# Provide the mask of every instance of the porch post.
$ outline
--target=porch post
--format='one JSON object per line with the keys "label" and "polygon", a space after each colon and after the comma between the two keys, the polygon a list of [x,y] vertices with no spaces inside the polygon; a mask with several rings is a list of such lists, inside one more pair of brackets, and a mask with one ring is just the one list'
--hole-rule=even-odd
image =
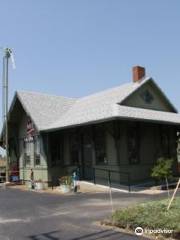
{"label": "porch post", "polygon": [[[48,133],[43,136],[42,137],[42,141],[44,138],[43,144],[43,148],[45,149],[43,149],[46,155],[46,160],[47,162],[46,163],[48,168],[49,164],[50,153],[49,148],[50,148],[49,143],[50,145],[49,140],[49,133]],[[41,150],[42,152],[42,149]]]}
{"label": "porch post", "polygon": [[93,169],[95,167],[96,163],[96,157],[95,144],[95,131],[94,126],[91,127],[92,131],[92,150],[93,154],[92,152],[93,156],[93,160],[92,158],[93,162],[92,161],[93,164]]}
{"label": "porch post", "polygon": [[117,162],[119,165],[120,167],[120,155],[119,146],[120,136],[121,138],[119,123],[120,122],[116,121],[114,122],[113,123],[113,136],[115,143],[116,152],[117,158]]}
{"label": "porch post", "polygon": [[121,136],[120,130],[119,123],[118,121],[113,121],[111,126],[109,128],[107,127],[106,129],[108,132],[113,138],[115,146],[116,151],[117,165],[118,163],[120,167],[120,154],[119,149],[120,143],[119,145]]}
{"label": "porch post", "polygon": [[81,174],[80,172],[82,178],[84,178],[84,156],[83,141],[83,132],[81,127],[79,132],[80,138],[80,151],[81,155],[80,153],[81,160],[80,158],[81,166],[81,172],[80,170]]}
{"label": "porch post", "polygon": [[178,131],[177,132],[177,156],[178,170],[179,175],[180,173],[180,130]]}

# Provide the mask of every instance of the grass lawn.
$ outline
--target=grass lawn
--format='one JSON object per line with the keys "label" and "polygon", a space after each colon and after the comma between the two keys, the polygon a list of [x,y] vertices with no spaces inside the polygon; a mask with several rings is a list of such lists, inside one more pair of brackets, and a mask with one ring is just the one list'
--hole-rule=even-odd
{"label": "grass lawn", "polygon": [[179,239],[180,239],[180,197],[176,197],[169,210],[168,212],[167,209],[168,202],[167,200],[155,201],[150,202],[141,204],[127,208],[116,211],[113,215],[111,224],[118,227],[123,228],[131,229],[134,231],[136,227],[141,227],[144,229],[152,229],[150,230],[164,229],[173,230],[173,234],[170,236],[170,234],[164,234],[165,237],[172,237]]}

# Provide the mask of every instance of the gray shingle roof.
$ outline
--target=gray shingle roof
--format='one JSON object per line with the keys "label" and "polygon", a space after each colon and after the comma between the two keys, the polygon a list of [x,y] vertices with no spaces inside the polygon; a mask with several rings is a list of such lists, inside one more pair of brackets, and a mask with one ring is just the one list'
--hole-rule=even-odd
{"label": "gray shingle roof", "polygon": [[72,106],[72,104],[76,102],[76,99],[63,97],[61,96],[56,96],[45,94],[33,92],[17,91],[17,96],[23,106],[23,107],[29,116],[31,117],[38,129],[38,130],[45,129],[53,123],[58,119],[62,117],[65,112]]}
{"label": "gray shingle roof", "polygon": [[90,123],[98,122],[113,119],[128,119],[139,120],[164,123],[175,124],[180,126],[180,114],[161,111],[152,110],[132,107],[125,106],[117,104],[101,104],[101,106],[97,105],[93,106],[93,108],[89,106],[89,109],[79,108],[79,110],[77,110],[77,105],[75,104],[70,111],[63,115],[61,119],[49,127],[49,130],[75,126]]}
{"label": "gray shingle roof", "polygon": [[[76,99],[37,93],[27,92],[18,92],[17,95],[23,106],[26,112],[29,114],[39,130],[49,130],[58,129],[66,127],[74,126],[117,118],[127,119],[137,119],[160,122],[166,122],[174,124],[180,124],[180,114],[143,109],[124,106],[120,105],[124,99],[125,99],[144,84],[149,81],[154,81],[150,78],[147,78],[142,81],[138,83],[130,83],[124,84],[118,87],[114,88],[81,98]],[[174,106],[169,102],[172,107]]]}
{"label": "gray shingle roof", "polygon": [[162,122],[167,123],[176,124],[180,125],[180,114],[167,112],[161,111],[152,110],[139,108],[129,107],[117,105],[116,104],[114,113],[116,117],[135,119],[149,121],[158,122]]}

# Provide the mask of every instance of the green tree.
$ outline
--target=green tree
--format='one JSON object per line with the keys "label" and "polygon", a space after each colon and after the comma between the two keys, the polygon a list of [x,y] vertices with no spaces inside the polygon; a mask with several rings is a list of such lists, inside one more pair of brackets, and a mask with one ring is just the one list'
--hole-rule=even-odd
{"label": "green tree", "polygon": [[160,158],[157,160],[157,164],[152,168],[152,171],[151,176],[156,179],[156,180],[161,181],[164,179],[165,179],[168,192],[168,197],[169,195],[169,189],[168,178],[171,178],[172,176],[172,169],[173,159],[170,159]]}

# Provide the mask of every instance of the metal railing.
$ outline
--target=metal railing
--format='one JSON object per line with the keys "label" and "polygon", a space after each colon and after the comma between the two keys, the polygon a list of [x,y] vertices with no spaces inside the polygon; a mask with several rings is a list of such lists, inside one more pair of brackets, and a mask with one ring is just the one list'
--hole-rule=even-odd
{"label": "metal railing", "polygon": [[5,182],[6,178],[6,176],[1,176],[0,174],[0,183],[1,183]]}
{"label": "metal railing", "polygon": [[[9,173],[9,181],[10,183],[25,184],[27,182],[33,182],[29,179],[20,178],[20,171],[18,171],[10,170]],[[48,186],[52,188],[52,191],[56,185],[57,187],[57,180],[53,178],[49,181],[42,181],[43,183],[48,184]],[[4,171],[0,171],[0,183],[5,183],[6,181],[6,172]],[[38,180],[34,180],[34,182],[38,182]],[[17,177],[16,179],[13,177]]]}
{"label": "metal railing", "polygon": [[[114,181],[113,178],[114,176],[113,175],[117,174],[119,177],[119,182],[115,181],[119,186],[123,185],[128,186],[128,190],[130,193],[131,189],[131,184],[130,173],[128,172],[124,172],[116,170],[105,169],[99,168],[94,167],[93,170],[93,180],[95,185],[97,183],[97,179],[98,177],[96,173],[97,171],[104,172],[105,172],[107,177],[108,183],[108,184],[111,188]],[[122,177],[123,176],[124,176],[126,180],[125,181],[121,181]]]}
{"label": "metal railing", "polygon": [[[20,181],[19,177],[19,173],[21,172],[14,170],[10,170],[8,171],[9,181],[12,182],[16,182]],[[6,171],[0,171],[0,182],[5,182],[6,180]]]}
{"label": "metal railing", "polygon": [[93,182],[95,184],[101,183],[106,185],[108,184],[111,188],[114,184],[117,188],[120,187],[124,187],[128,188],[129,193],[131,190],[131,176],[129,172],[122,171],[116,170],[106,169],[98,167],[81,167],[80,170],[80,178],[81,180],[85,180]]}
{"label": "metal railing", "polygon": [[[124,186],[128,187],[128,190],[130,193],[131,189],[131,177],[129,172],[125,172],[116,170],[113,170],[96,167],[90,167],[92,168],[87,168],[91,176],[90,179],[88,179],[86,180],[93,181],[94,184],[97,184],[100,179],[104,181],[111,187],[112,187],[115,183],[117,187]],[[11,178],[14,174],[14,176],[18,176],[18,180],[14,181],[21,183],[29,182],[32,180],[26,179],[21,179],[19,175],[19,171],[11,171],[12,175]],[[57,179],[55,178],[53,178],[49,181],[43,181],[43,183],[47,183],[53,190],[54,186],[57,186]],[[5,173],[0,171],[0,182],[5,182],[6,178]],[[86,179],[84,175],[83,177],[82,171],[83,167],[81,170],[80,179]],[[9,180],[12,182],[14,182],[12,178]],[[116,174],[116,181],[114,178]],[[4,175],[1,174],[3,173]]]}

